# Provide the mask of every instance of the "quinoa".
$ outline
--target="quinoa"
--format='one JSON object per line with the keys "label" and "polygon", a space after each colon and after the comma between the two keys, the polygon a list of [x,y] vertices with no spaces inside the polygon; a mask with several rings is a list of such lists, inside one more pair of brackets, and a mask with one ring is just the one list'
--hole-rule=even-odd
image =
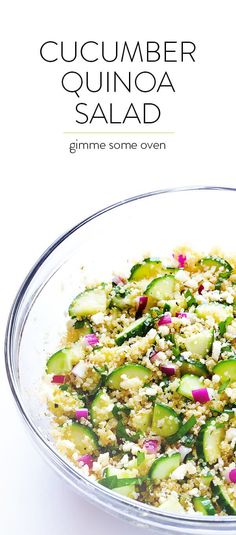
{"label": "quinoa", "polygon": [[59,452],[71,462],[81,474],[125,496],[170,512],[196,514],[236,515],[236,260],[211,252],[207,256],[183,247],[174,252],[169,259],[145,258],[133,266],[127,278],[115,275],[112,281],[86,287],[70,305],[62,348],[47,359],[45,381],[47,386],[48,408],[52,423],[52,435]]}

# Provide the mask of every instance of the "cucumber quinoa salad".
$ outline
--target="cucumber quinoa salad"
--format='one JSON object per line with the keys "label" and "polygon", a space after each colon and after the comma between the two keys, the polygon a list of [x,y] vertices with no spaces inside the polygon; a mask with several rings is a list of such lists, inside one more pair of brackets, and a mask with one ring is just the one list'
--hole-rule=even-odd
{"label": "cucumber quinoa salad", "polygon": [[70,303],[63,347],[47,359],[45,379],[48,409],[52,422],[52,434],[58,451],[77,467],[78,472],[114,492],[171,513],[214,515],[236,515],[236,261],[213,254],[206,256],[184,248],[173,253],[167,261],[156,258],[145,258],[131,268],[128,278],[115,275],[112,281],[87,287]]}

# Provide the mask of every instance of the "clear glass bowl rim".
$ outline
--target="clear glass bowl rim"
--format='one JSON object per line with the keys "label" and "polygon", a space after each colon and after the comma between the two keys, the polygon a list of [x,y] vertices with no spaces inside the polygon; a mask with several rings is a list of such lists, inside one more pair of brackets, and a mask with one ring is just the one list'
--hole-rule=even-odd
{"label": "clear glass bowl rim", "polygon": [[[173,193],[216,190],[223,191],[236,192],[236,188],[226,186],[194,185],[157,190],[140,194],[117,202],[94,213],[58,237],[42,254],[29,272],[18,291],[12,305],[7,322],[4,347],[7,378],[14,398],[21,415],[47,459],[50,457],[55,469],[68,480],[76,486],[75,482],[81,484],[78,489],[84,496],[91,492],[91,499],[99,505],[107,502],[111,511],[123,517],[122,510],[118,509],[117,505],[126,506],[125,517],[139,521],[144,525],[152,527],[172,526],[174,530],[180,528],[189,528],[194,534],[196,523],[207,532],[208,528],[212,534],[216,525],[219,530],[226,529],[228,533],[233,533],[236,527],[236,520],[232,517],[203,517],[176,515],[163,512],[158,512],[156,508],[112,493],[107,489],[81,477],[76,470],[59,455],[44,438],[27,413],[22,400],[17,378],[14,370],[12,340],[16,319],[21,302],[31,282],[44,262],[66,239],[80,228],[96,218],[123,205],[149,197]],[[140,511],[146,519],[143,523],[139,515]]]}

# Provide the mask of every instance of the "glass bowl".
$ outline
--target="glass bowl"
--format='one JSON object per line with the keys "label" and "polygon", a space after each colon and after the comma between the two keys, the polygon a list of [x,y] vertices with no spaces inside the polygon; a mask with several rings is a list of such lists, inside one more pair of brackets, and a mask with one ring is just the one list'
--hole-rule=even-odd
{"label": "glass bowl", "polygon": [[45,458],[64,479],[79,493],[84,495],[93,503],[114,514],[127,519],[136,525],[152,528],[156,533],[173,534],[179,533],[199,535],[203,534],[236,533],[236,517],[207,517],[170,514],[158,511],[154,507],[120,496],[80,475],[72,465],[55,450],[49,431],[50,423],[45,414],[45,405],[40,392],[40,385],[47,355],[54,352],[58,346],[61,335],[64,329],[67,309],[69,303],[83,285],[85,273],[89,280],[109,280],[113,271],[117,273],[128,270],[130,265],[145,253],[160,256],[169,255],[173,248],[184,244],[201,251],[209,252],[215,246],[220,248],[226,253],[236,253],[236,248],[234,242],[236,190],[231,188],[198,186],[191,188],[178,188],[147,193],[119,202],[100,211],[89,217],[64,234],[47,249],[32,269],[19,290],[11,310],[7,328],[5,345],[7,374],[12,391],[20,412],[32,436]]}

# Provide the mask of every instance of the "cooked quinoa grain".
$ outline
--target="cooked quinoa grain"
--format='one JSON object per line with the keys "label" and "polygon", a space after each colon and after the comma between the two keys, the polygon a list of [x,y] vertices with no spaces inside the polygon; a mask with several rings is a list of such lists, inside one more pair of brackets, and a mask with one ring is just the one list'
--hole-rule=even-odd
{"label": "cooked quinoa grain", "polygon": [[52,434],[58,449],[82,474],[118,493],[170,512],[209,515],[236,515],[236,265],[235,260],[212,254],[205,256],[183,248],[172,254],[168,263],[156,258],[146,258],[133,266],[127,279],[116,275],[113,281],[86,288],[70,303],[64,347],[47,359],[45,383],[48,390],[48,409],[52,417]]}

